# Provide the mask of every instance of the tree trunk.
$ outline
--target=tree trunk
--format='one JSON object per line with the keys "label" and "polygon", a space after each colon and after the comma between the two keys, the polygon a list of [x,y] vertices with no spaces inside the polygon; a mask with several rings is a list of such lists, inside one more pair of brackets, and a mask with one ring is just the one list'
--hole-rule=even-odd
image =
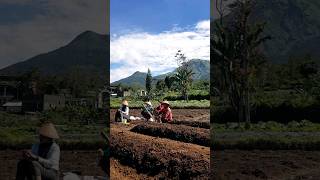
{"label": "tree trunk", "polygon": [[245,112],[244,117],[245,115],[245,121],[246,123],[250,123],[251,120],[250,113],[251,115],[250,110],[251,112],[250,107],[250,103],[249,98],[250,98],[248,89],[246,89],[245,95],[244,99],[245,97],[245,102],[244,106],[245,104],[245,109],[244,114]]}

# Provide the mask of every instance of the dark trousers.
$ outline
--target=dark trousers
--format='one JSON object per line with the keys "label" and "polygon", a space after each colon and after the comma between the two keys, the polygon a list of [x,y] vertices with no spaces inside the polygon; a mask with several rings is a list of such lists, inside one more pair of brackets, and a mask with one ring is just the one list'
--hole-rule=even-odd
{"label": "dark trousers", "polygon": [[42,176],[40,177],[44,180],[58,180],[59,178],[59,174],[57,170],[44,168],[40,163],[36,161],[26,160],[22,160],[18,162],[16,178],[16,180],[26,180],[24,179],[30,180],[34,180],[36,176]]}
{"label": "dark trousers", "polygon": [[121,115],[120,111],[117,111],[115,115],[115,122],[121,122]]}
{"label": "dark trousers", "polygon": [[115,122],[121,122],[122,120],[122,118],[127,119],[127,121],[130,121],[130,116],[125,114],[118,110],[115,115]]}
{"label": "dark trousers", "polygon": [[144,111],[142,111],[141,114],[145,119],[149,120],[151,118],[150,114]]}

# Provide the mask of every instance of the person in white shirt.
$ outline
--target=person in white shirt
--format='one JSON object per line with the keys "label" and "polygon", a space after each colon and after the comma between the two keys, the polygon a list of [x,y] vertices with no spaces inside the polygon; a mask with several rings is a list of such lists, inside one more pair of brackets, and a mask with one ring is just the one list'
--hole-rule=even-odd
{"label": "person in white shirt", "polygon": [[56,144],[54,140],[59,138],[57,131],[52,123],[45,123],[40,127],[39,132],[39,138],[40,142],[36,143],[32,146],[31,150],[22,150],[22,159],[18,163],[16,176],[16,180],[25,180],[26,177],[29,180],[55,180],[59,179],[59,172],[60,150],[58,144]]}
{"label": "person in white shirt", "polygon": [[123,118],[124,119],[130,120],[129,111],[128,101],[127,100],[123,100],[121,106],[117,111],[115,115],[115,121],[118,122],[122,122]]}

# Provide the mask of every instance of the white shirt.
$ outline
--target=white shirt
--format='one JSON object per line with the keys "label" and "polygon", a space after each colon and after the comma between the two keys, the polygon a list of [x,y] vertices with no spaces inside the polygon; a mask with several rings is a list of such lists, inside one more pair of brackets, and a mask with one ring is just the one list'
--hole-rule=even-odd
{"label": "white shirt", "polygon": [[[54,142],[53,143],[50,148],[50,149],[47,154],[47,157],[45,158],[41,158],[40,156],[38,162],[44,166],[45,168],[54,169],[58,171],[59,169],[60,151],[60,149],[58,145]],[[39,145],[41,144],[37,143],[32,146],[32,153],[38,156]]]}

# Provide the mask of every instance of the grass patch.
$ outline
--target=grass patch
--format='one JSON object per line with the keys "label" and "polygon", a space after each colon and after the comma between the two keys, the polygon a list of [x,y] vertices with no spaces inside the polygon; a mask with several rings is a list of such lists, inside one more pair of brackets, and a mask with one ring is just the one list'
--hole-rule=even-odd
{"label": "grass patch", "polygon": [[[181,109],[199,109],[203,108],[205,109],[210,108],[210,100],[191,100],[187,102],[187,101],[182,100],[179,100],[175,101],[170,101],[170,105],[172,108]],[[141,100],[128,100],[130,109],[131,108],[142,108],[143,101]],[[119,98],[111,98],[110,103],[110,107],[114,109],[116,108],[116,109],[120,107],[121,101],[123,99]],[[153,106],[155,106],[159,105],[159,102],[157,101],[152,101]]]}
{"label": "grass patch", "polygon": [[246,138],[242,138],[237,140],[235,140],[211,139],[211,147],[215,150],[237,149],[242,150],[255,150],[253,149],[260,150],[320,150],[320,137],[312,137],[314,138],[306,137],[250,137]]}
{"label": "grass patch", "polygon": [[251,150],[255,149],[264,150],[320,150],[320,123],[313,123],[306,120],[299,121],[301,122],[293,121],[286,124],[278,123],[273,121],[265,122],[254,123],[250,124],[250,129],[245,129],[245,123],[241,123],[239,128],[237,123],[216,124],[216,123],[211,124],[211,147],[217,150],[232,149]]}
{"label": "grass patch", "polygon": [[303,120],[299,122],[297,121],[292,121],[286,124],[280,123],[273,121],[264,122],[252,123],[250,125],[250,129],[246,129],[245,127],[245,123],[240,123],[240,126],[238,126],[238,123],[231,123],[233,122],[223,124],[217,123],[211,123],[211,130],[214,132],[242,132],[246,131],[275,132],[320,132],[320,123],[314,123],[307,120]]}
{"label": "grass patch", "polygon": [[[29,149],[34,142],[37,142],[38,138],[38,128],[41,123],[42,119],[41,114],[33,115],[27,115],[11,114],[3,112],[0,112],[0,149]],[[68,121],[67,123],[65,119],[58,119],[63,116],[62,112],[50,112],[50,120],[54,123],[59,134],[61,138],[58,142],[62,149],[81,149],[86,150],[99,148],[106,143],[100,136],[100,132],[103,131],[107,134],[109,134],[109,128],[104,125],[95,125],[97,124],[86,125],[80,124],[79,121]]]}

